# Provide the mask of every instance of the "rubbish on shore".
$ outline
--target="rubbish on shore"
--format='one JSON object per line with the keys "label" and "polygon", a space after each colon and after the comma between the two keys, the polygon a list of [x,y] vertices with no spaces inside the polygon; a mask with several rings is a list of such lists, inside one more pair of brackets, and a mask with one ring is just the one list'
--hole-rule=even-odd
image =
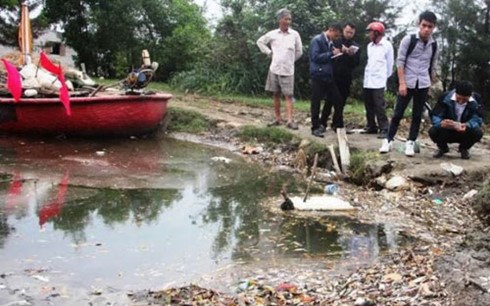
{"label": "rubbish on shore", "polygon": [[345,128],[337,128],[337,135],[339,147],[339,153],[341,162],[342,170],[344,174],[348,172],[350,165],[350,152]]}
{"label": "rubbish on shore", "polygon": [[332,144],[328,146],[329,151],[333,162],[334,168],[337,174],[341,174],[342,173],[334,150],[334,146]]}
{"label": "rubbish on shore", "polygon": [[395,176],[391,178],[385,183],[385,188],[391,190],[397,190],[409,188],[408,187],[407,181],[404,177],[400,176]]}
{"label": "rubbish on shore", "polygon": [[335,195],[339,192],[339,188],[337,184],[327,184],[324,189],[325,194],[330,195]]}
{"label": "rubbish on shore", "polygon": [[469,199],[474,197],[478,192],[477,190],[473,189],[472,189],[463,196],[463,199]]}
{"label": "rubbish on shore", "polygon": [[305,195],[303,201],[304,202],[306,202],[309,192],[311,184],[315,176],[318,160],[318,153],[316,153],[314,159],[314,161],[311,172],[310,179],[308,182],[308,183]]}
{"label": "rubbish on shore", "polygon": [[260,154],[263,150],[263,148],[259,147],[244,146],[242,149],[242,154],[248,154],[246,155],[255,154]]}
{"label": "rubbish on shore", "polygon": [[463,168],[463,167],[456,165],[452,163],[441,163],[440,165],[442,169],[447,171],[451,173],[455,176],[460,176],[464,169]]}
{"label": "rubbish on shore", "polygon": [[285,211],[290,210],[294,210],[294,205],[290,198],[287,195],[285,186],[283,186],[283,187],[281,190],[281,195],[283,196],[284,200],[284,202],[280,205],[281,209]]}
{"label": "rubbish on shore", "polygon": [[355,208],[348,202],[337,197],[333,196],[325,195],[320,196],[312,196],[305,202],[302,198],[298,197],[292,197],[291,200],[296,210],[354,210]]}
{"label": "rubbish on shore", "polygon": [[441,205],[443,202],[443,200],[439,198],[437,198],[433,200],[433,203],[437,205]]}

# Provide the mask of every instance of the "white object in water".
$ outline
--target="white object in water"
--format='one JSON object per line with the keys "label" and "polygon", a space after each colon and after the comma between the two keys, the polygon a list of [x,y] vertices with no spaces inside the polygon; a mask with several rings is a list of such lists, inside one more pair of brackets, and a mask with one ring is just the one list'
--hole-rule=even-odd
{"label": "white object in water", "polygon": [[308,198],[304,203],[302,197],[294,197],[290,198],[294,205],[294,208],[298,210],[353,210],[355,209],[350,203],[335,196],[325,195],[320,196],[312,196]]}
{"label": "white object in water", "polygon": [[227,164],[231,162],[231,159],[221,156],[214,156],[216,157],[212,157],[211,160],[218,162],[223,162]]}

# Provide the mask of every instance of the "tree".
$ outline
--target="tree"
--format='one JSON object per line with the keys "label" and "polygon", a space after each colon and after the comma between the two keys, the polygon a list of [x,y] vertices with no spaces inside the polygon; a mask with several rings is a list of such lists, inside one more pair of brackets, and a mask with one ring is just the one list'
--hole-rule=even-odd
{"label": "tree", "polygon": [[304,55],[296,64],[295,91],[298,97],[309,97],[309,68],[308,55],[309,43],[313,36],[319,33],[332,21],[353,21],[358,25],[359,33],[358,37],[363,39],[363,30],[372,20],[381,20],[389,26],[394,24],[398,11],[391,5],[389,0],[357,0],[353,1],[345,0],[290,1],[278,0],[221,0],[224,15],[217,25],[213,38],[203,49],[206,53],[193,70],[180,73],[173,79],[173,84],[182,88],[197,91],[218,92],[233,92],[249,94],[262,94],[269,63],[269,59],[260,53],[256,45],[256,40],[262,35],[278,26],[275,15],[278,10],[285,7],[292,11],[293,22],[292,27],[300,33],[304,47]]}
{"label": "tree", "polygon": [[[17,46],[18,44],[18,28],[20,21],[20,10],[22,1],[18,0],[0,0],[0,16],[0,37],[0,45]],[[47,26],[46,20],[40,16],[31,20],[31,24],[34,38]],[[30,11],[34,10],[41,5],[41,0],[28,1],[28,7]]]}
{"label": "tree", "polygon": [[187,69],[192,63],[202,40],[209,36],[205,21],[198,7],[189,0],[119,0],[109,1],[87,0],[80,1],[68,0],[46,0],[44,12],[51,22],[60,22],[65,30],[64,37],[68,45],[72,46],[78,53],[78,62],[84,62],[89,71],[101,70],[110,77],[126,75],[128,67],[140,65],[141,49],[148,49],[153,60],[160,63],[159,79],[165,79],[178,69]]}
{"label": "tree", "polygon": [[434,9],[440,16],[444,16],[440,21],[438,25],[439,39],[439,45],[441,46],[440,65],[440,78],[443,84],[443,89],[446,90],[456,81],[463,79],[471,81],[475,87],[483,96],[485,100],[490,98],[490,0],[478,0],[469,2],[461,0],[447,0],[442,2],[438,1],[433,3]]}

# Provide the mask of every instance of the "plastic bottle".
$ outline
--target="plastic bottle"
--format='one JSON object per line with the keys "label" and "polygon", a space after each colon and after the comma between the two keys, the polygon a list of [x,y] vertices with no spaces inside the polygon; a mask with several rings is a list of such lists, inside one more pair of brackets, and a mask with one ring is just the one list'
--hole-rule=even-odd
{"label": "plastic bottle", "polygon": [[325,194],[330,195],[336,195],[338,193],[339,189],[338,185],[336,184],[327,184],[324,189]]}

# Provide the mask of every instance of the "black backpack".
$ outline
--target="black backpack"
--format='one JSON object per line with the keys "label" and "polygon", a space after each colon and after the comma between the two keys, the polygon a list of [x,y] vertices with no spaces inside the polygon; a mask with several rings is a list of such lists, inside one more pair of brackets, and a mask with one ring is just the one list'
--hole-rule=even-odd
{"label": "black backpack", "polygon": [[[406,57],[407,59],[413,51],[417,42],[416,34],[412,34],[410,37],[410,42],[407,50]],[[436,53],[437,53],[437,41],[433,41],[435,42],[432,45],[432,52],[429,69],[429,76],[430,76],[432,72],[432,68]],[[405,64],[406,66],[406,62],[405,60]]]}

